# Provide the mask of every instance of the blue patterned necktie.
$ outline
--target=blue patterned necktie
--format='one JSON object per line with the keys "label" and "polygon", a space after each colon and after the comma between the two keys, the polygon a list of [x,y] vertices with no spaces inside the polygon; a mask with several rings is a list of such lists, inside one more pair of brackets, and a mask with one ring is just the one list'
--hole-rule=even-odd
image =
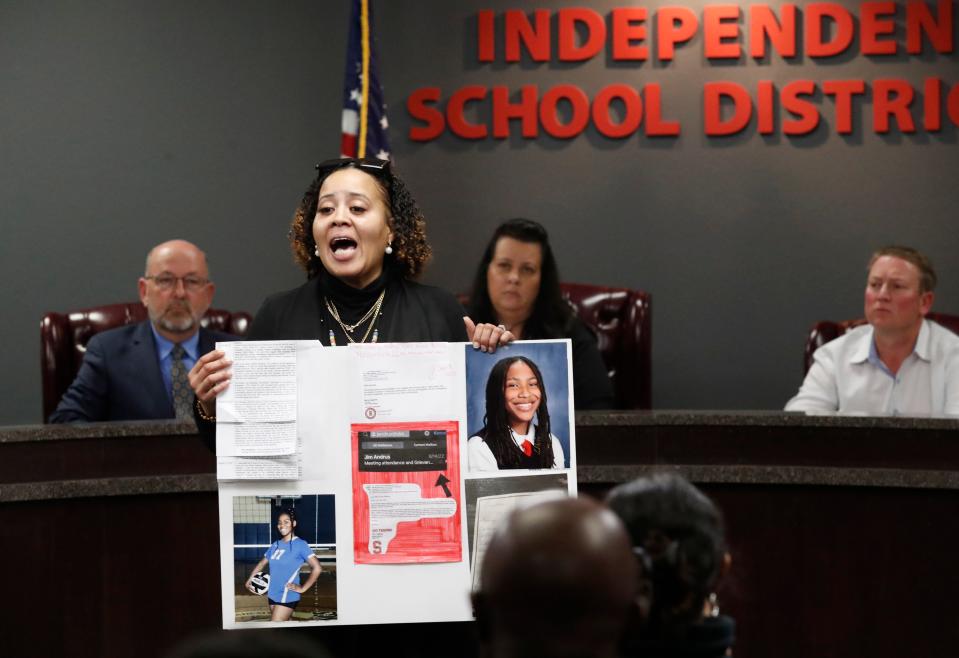
{"label": "blue patterned necktie", "polygon": [[185,351],[181,344],[175,344],[171,353],[171,378],[172,396],[177,420],[189,420],[193,418],[192,407],[193,394],[189,384],[187,373],[183,360]]}

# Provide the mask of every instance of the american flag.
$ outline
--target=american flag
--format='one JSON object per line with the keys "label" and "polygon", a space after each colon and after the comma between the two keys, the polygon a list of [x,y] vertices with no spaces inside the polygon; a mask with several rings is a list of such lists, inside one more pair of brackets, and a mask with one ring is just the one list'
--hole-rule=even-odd
{"label": "american flag", "polygon": [[374,157],[385,160],[390,159],[391,154],[387,133],[388,123],[385,104],[377,70],[377,62],[372,13],[369,0],[352,0],[352,4],[344,86],[344,106],[342,118],[341,156],[346,157]]}

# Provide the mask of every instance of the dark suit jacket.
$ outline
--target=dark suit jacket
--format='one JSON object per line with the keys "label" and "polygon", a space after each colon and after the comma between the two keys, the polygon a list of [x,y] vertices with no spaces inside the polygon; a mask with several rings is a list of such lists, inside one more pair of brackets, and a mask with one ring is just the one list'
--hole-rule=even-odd
{"label": "dark suit jacket", "polygon": [[[90,339],[83,362],[76,378],[49,419],[51,423],[80,421],[137,420],[175,418],[175,409],[165,388],[157,356],[156,342],[148,320],[134,325],[128,325],[96,334]],[[216,341],[238,340],[236,336],[200,329],[198,346],[200,356],[212,350]]]}

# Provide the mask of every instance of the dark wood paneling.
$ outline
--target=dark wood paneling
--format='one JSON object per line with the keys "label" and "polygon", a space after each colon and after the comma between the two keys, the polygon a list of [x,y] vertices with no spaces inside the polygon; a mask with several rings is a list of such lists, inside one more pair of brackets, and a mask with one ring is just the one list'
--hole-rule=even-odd
{"label": "dark wood paneling", "polygon": [[[955,656],[959,637],[953,603],[959,584],[955,555],[959,544],[959,489],[953,476],[959,466],[954,424],[835,420],[835,424],[813,419],[713,416],[699,422],[689,414],[653,416],[587,415],[577,426],[578,457],[584,471],[579,490],[599,498],[625,474],[654,466],[694,471],[724,511],[734,567],[719,591],[723,611],[738,619],[738,658]],[[213,458],[192,434],[133,425],[105,432],[94,427],[72,431],[0,429],[0,496],[11,482],[24,491],[37,490],[37,499],[0,504],[0,540],[7,551],[16,588],[1,611],[5,629],[4,656],[160,656],[189,635],[221,627],[217,497],[210,485],[188,474],[212,472]],[[304,631],[344,656],[367,656],[388,649],[396,656],[476,655],[472,623],[315,628]],[[836,485],[799,484],[812,467]],[[753,465],[777,477],[745,481]],[[72,486],[66,481],[99,478],[95,489]],[[193,493],[173,493],[179,480],[190,481]],[[109,490],[116,477],[128,478],[127,485]],[[896,473],[906,474],[910,486],[897,485]],[[104,491],[103,497],[81,497],[89,490]],[[131,482],[144,493],[129,496]],[[882,469],[882,482],[869,482]],[[927,483],[921,478],[946,474]]]}

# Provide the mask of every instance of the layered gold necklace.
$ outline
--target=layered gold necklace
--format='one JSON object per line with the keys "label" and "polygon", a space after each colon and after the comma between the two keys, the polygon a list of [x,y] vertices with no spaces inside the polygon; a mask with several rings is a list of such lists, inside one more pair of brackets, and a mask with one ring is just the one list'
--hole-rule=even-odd
{"label": "layered gold necklace", "polygon": [[[378,329],[374,329],[382,305],[385,297],[385,287],[370,309],[354,324],[348,324],[343,322],[335,305],[326,296],[324,299],[328,312],[339,325],[350,343],[366,343],[372,333],[372,343],[376,343],[378,338]],[[360,327],[368,322],[370,322],[361,340],[356,341],[352,334]],[[332,328],[329,332],[330,346],[336,346],[335,337]]]}

